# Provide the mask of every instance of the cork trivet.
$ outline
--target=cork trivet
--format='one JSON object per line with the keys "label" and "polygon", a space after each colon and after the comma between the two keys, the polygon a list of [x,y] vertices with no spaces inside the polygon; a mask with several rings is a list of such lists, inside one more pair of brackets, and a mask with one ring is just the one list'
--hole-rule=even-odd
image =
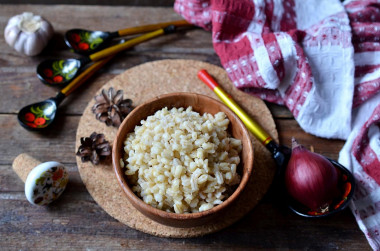
{"label": "cork trivet", "polygon": [[[95,166],[88,162],[82,163],[79,157],[77,157],[78,168],[82,179],[89,192],[96,202],[111,216],[130,227],[155,236],[181,238],[195,237],[218,231],[232,224],[240,219],[256,206],[267,191],[273,179],[275,171],[275,164],[269,152],[257,140],[252,137],[255,151],[253,172],[249,183],[237,202],[237,206],[233,207],[225,217],[217,222],[212,222],[202,226],[190,228],[178,228],[166,226],[149,219],[138,211],[128,202],[117,181],[110,160]],[[124,90],[124,98],[131,98],[135,107],[147,100],[163,94],[175,92],[191,92],[203,94],[218,99],[216,95],[203,83],[197,78],[197,74],[200,69],[206,69],[247,113],[260,123],[273,138],[277,140],[278,136],[274,122],[270,112],[262,101],[236,89],[229,80],[224,69],[204,62],[189,60],[164,60],[146,63],[132,68],[117,76],[102,87],[107,90],[111,87]],[[89,137],[92,132],[104,133],[107,140],[113,142],[118,129],[106,125],[96,120],[91,108],[94,104],[94,100],[91,100],[85,110],[79,124],[76,137],[76,150],[79,146],[81,137]],[[101,94],[99,89],[96,95]]]}
{"label": "cork trivet", "polygon": [[28,175],[32,169],[42,163],[29,155],[25,153],[22,153],[15,158],[12,164],[12,167],[13,169],[22,181],[25,182],[27,178]]}

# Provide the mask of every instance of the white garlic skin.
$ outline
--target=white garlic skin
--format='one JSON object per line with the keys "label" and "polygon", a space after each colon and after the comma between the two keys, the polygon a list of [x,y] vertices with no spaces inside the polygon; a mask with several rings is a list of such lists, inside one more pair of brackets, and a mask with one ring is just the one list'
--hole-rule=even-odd
{"label": "white garlic skin", "polygon": [[40,53],[45,47],[54,34],[54,30],[51,24],[46,20],[29,12],[24,12],[23,14],[17,15],[13,17],[9,20],[4,32],[5,39],[8,45],[9,45],[19,52],[25,54],[29,56],[34,56]]}

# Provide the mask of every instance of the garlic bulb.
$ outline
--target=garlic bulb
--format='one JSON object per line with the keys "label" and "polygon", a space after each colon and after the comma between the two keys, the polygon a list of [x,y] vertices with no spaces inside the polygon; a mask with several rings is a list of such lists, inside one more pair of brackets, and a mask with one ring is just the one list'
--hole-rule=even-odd
{"label": "garlic bulb", "polygon": [[39,54],[45,47],[53,35],[54,31],[52,25],[46,20],[41,17],[29,12],[24,12],[23,14],[17,15],[13,17],[9,20],[4,32],[5,39],[8,44],[16,50],[20,52],[29,56],[33,56]]}

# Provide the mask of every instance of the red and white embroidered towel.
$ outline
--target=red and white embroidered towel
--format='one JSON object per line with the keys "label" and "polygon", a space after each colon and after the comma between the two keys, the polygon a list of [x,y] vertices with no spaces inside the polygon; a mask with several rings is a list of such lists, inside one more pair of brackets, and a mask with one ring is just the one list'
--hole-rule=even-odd
{"label": "red and white embroidered towel", "polygon": [[174,7],[177,12],[190,22],[207,30],[211,30],[214,48],[234,85],[241,90],[260,97],[265,100],[287,106],[303,129],[307,132],[322,137],[331,138],[348,139],[341,152],[339,161],[352,170],[358,180],[358,191],[351,207],[361,228],[365,233],[373,249],[380,249],[380,149],[380,92],[380,0],[345,1],[343,4],[337,0],[240,0],[236,1],[226,0],[176,0]]}

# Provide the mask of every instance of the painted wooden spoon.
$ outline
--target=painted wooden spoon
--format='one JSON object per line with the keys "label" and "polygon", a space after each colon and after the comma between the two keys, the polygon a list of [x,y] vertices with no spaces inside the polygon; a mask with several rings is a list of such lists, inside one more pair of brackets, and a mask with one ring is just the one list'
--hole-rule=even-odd
{"label": "painted wooden spoon", "polygon": [[18,116],[18,120],[21,125],[25,128],[30,130],[34,130],[38,131],[46,128],[53,123],[56,116],[56,112],[61,102],[70,94],[82,84],[89,78],[98,70],[108,62],[113,56],[109,56],[109,57],[94,63],[85,70],[79,75],[68,85],[59,92],[58,92],[56,96],[43,101],[26,106],[19,111]]}
{"label": "painted wooden spoon", "polygon": [[185,20],[178,20],[175,21],[160,23],[127,28],[120,30],[112,32],[96,31],[87,30],[83,29],[74,29],[68,30],[65,34],[64,38],[67,45],[74,50],[74,52],[85,55],[89,55],[105,47],[112,39],[120,37],[134,35],[154,31],[168,26],[173,25],[177,27],[188,26],[193,26]]}
{"label": "painted wooden spoon", "polygon": [[49,59],[42,62],[38,65],[37,70],[37,75],[42,82],[48,85],[55,86],[63,86],[67,84],[74,79],[74,78],[83,67],[89,63],[98,61],[108,56],[113,55],[119,52],[130,48],[134,46],[143,42],[162,35],[164,34],[173,33],[175,30],[175,26],[171,25],[171,26],[148,33],[129,40],[123,43],[104,49],[100,51],[84,57],[77,59]]}

